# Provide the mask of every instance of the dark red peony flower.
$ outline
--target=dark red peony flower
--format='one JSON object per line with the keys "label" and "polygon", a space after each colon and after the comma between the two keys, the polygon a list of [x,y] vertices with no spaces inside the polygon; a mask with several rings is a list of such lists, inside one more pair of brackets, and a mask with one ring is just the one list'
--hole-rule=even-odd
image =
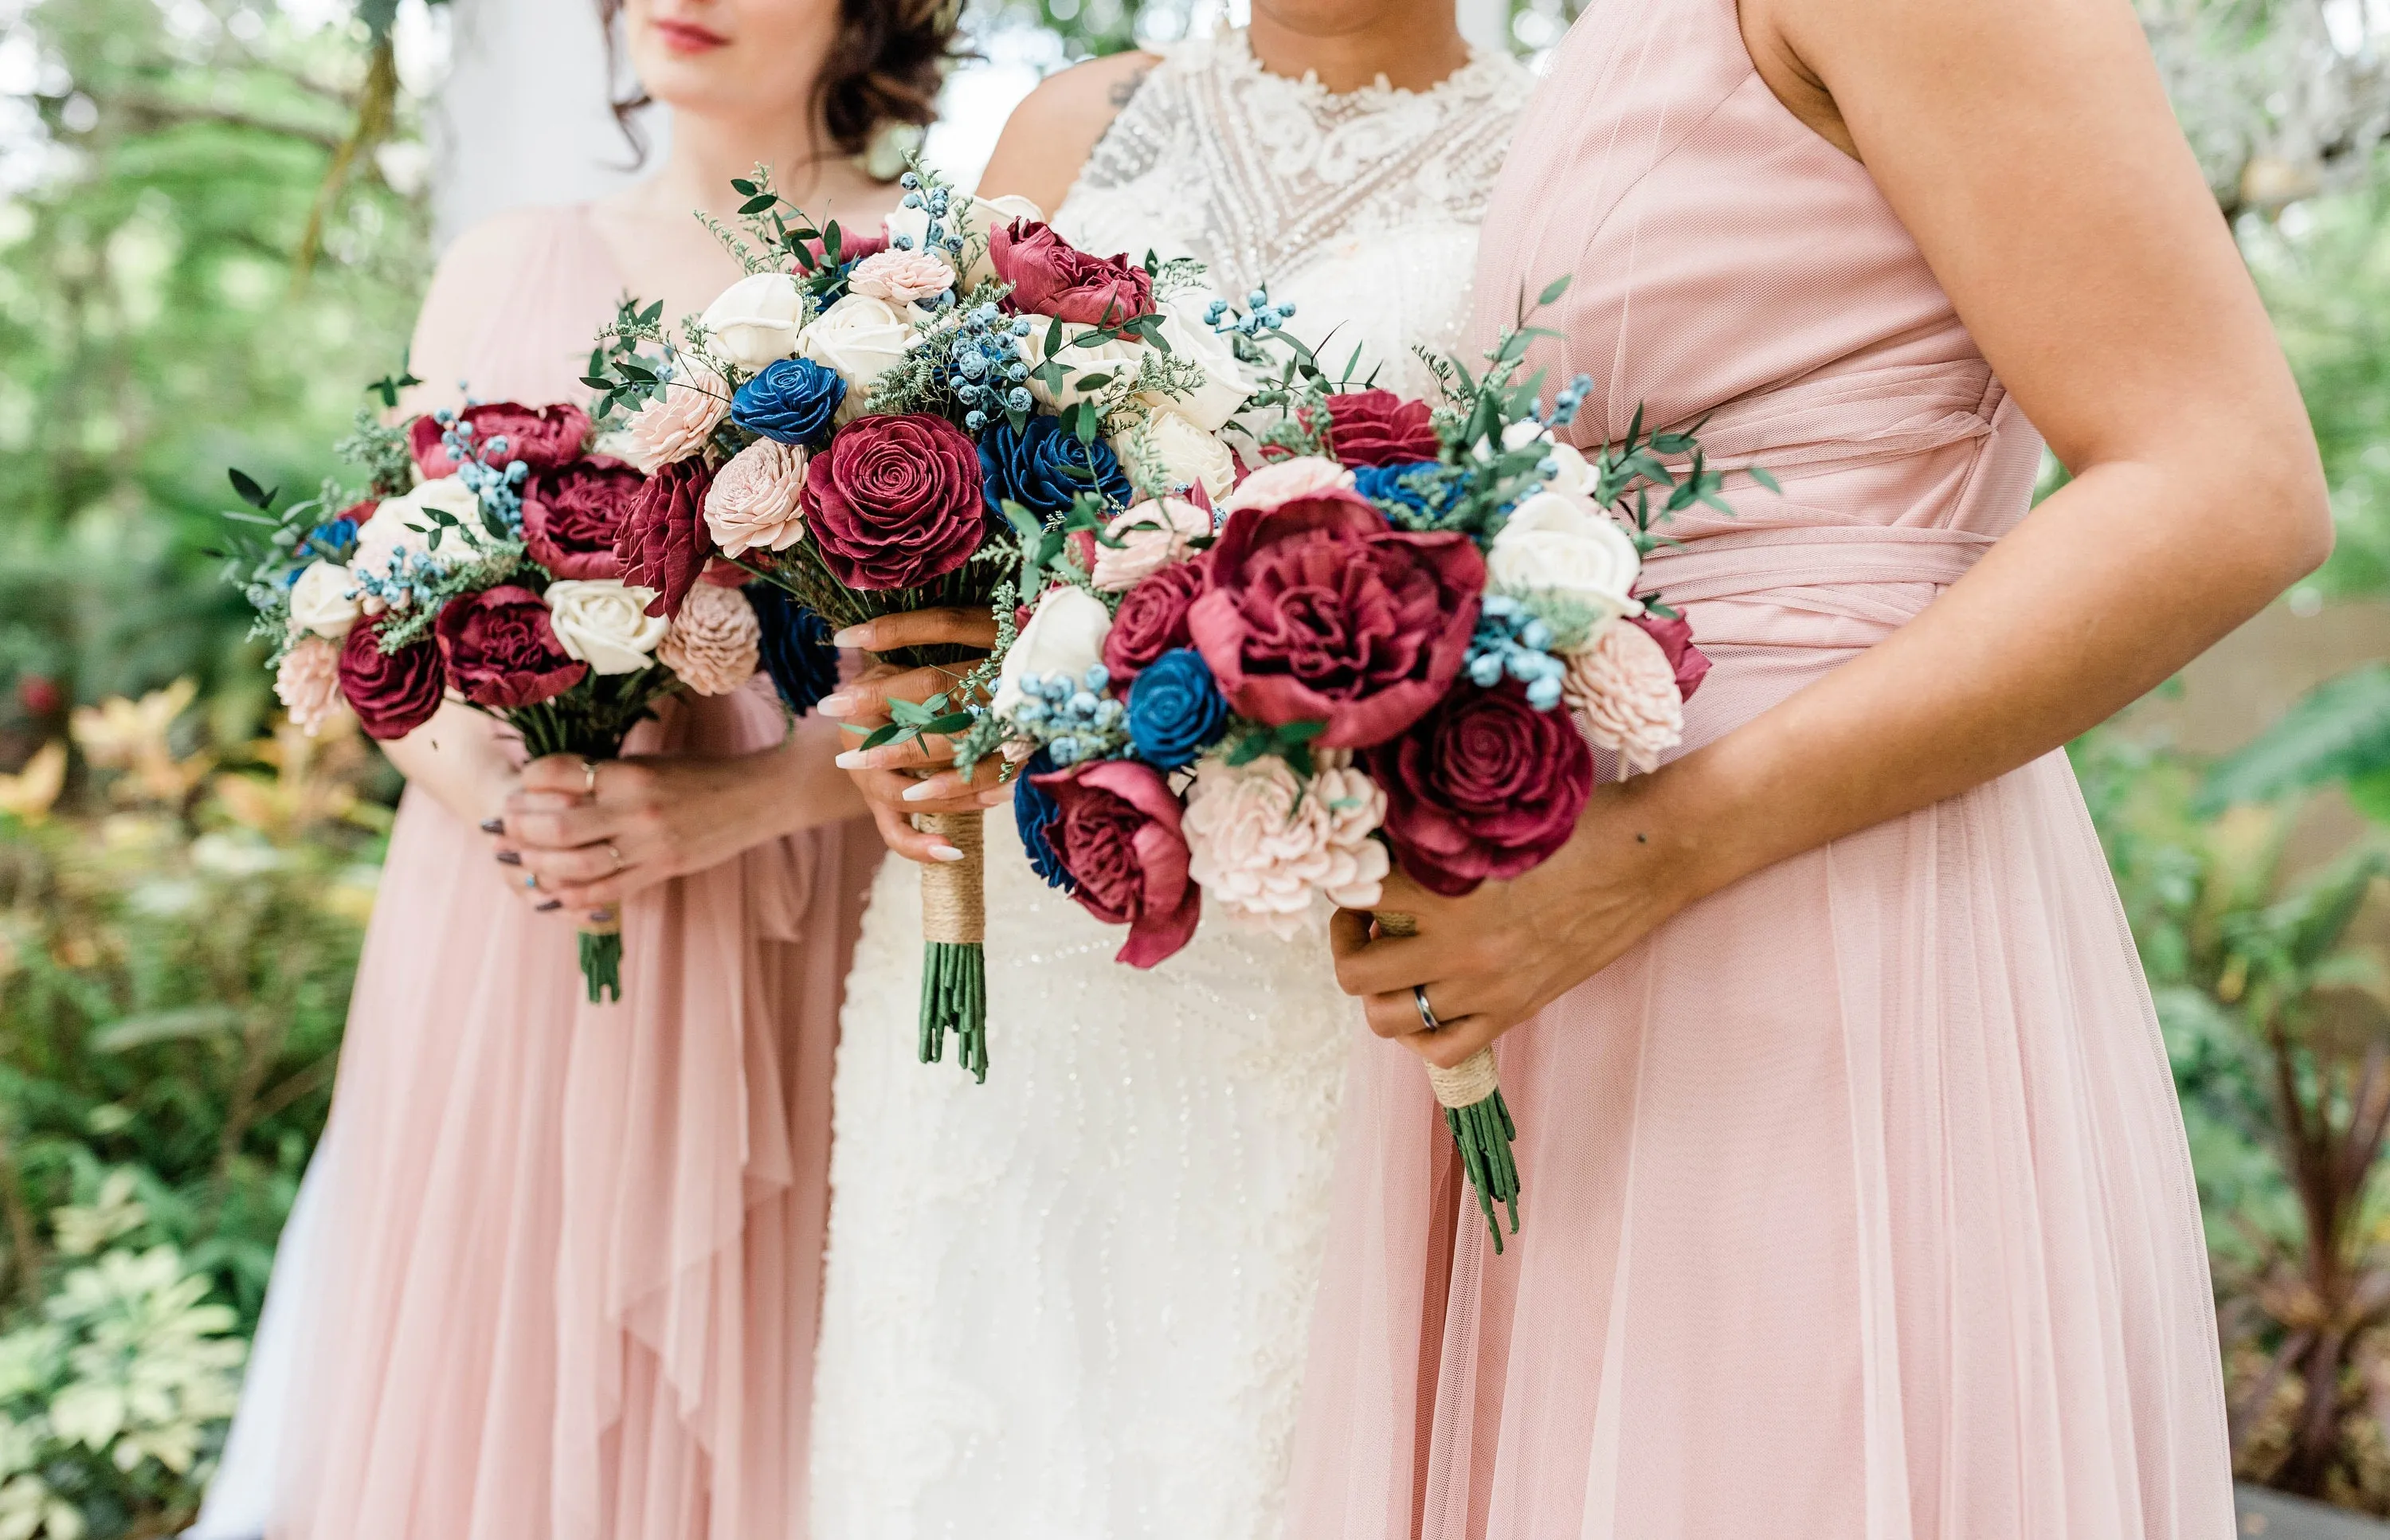
{"label": "dark red peony flower", "polygon": [[1124,594],[1104,645],[1104,661],[1117,687],[1124,686],[1166,651],[1195,645],[1189,625],[1188,614],[1206,585],[1207,563],[1201,558],[1165,567],[1137,583]]}
{"label": "dark red peony flower", "polygon": [[703,519],[703,503],[713,476],[700,456],[665,465],[645,481],[618,533],[614,548],[623,582],[657,591],[647,612],[673,616],[712,557],[713,546]]}
{"label": "dark red peony flower", "polygon": [[402,738],[430,720],[440,706],[446,683],[440,648],[429,638],[418,641],[386,656],[380,651],[379,624],[360,620],[348,633],[338,664],[339,689],[369,736],[384,741]]}
{"label": "dark red peony flower", "polygon": [[807,529],[831,574],[851,589],[872,591],[922,586],[960,568],[979,547],[985,535],[986,520],[978,449],[962,430],[941,417],[907,414],[861,417],[838,432],[827,450],[810,459],[800,500]]}
{"label": "dark red peony flower", "polygon": [[1158,771],[1136,761],[1117,760],[1092,763],[1031,777],[1033,784],[1054,801],[1057,810],[1042,831],[1054,855],[1075,884],[1074,897],[1091,915],[1107,923],[1130,925],[1132,933],[1115,959],[1137,968],[1150,968],[1178,951],[1194,934],[1200,917],[1201,890],[1189,876],[1188,849],[1181,829],[1181,804]]}
{"label": "dark red peony flower", "polygon": [[[857,231],[842,225],[840,229],[840,258],[842,264],[852,263],[888,249],[889,243],[885,234],[878,231]],[[817,265],[827,260],[827,242],[817,236],[803,243]],[[809,269],[799,263],[791,263],[791,271],[800,277],[808,276],[818,268]]]}
{"label": "dark red peony flower", "polygon": [[1002,307],[1009,312],[1056,317],[1075,325],[1112,325],[1154,313],[1151,276],[1123,255],[1106,259],[1082,252],[1067,244],[1044,223],[1016,221],[991,231],[989,256],[999,280],[1013,286]]}
{"label": "dark red peony flower", "polygon": [[1330,491],[1266,508],[1234,511],[1205,558],[1206,590],[1188,611],[1188,631],[1235,711],[1270,725],[1325,720],[1318,746],[1365,749],[1398,735],[1429,710],[1459,674],[1478,615],[1486,572],[1478,548],[1463,534],[1394,532],[1369,505],[1350,492]]}
{"label": "dark red peony flower", "polygon": [[1648,614],[1630,618],[1660,645],[1673,670],[1681,699],[1690,699],[1711,667],[1711,660],[1693,644],[1691,624],[1681,613],[1675,619],[1663,619]]}
{"label": "dark red peony flower", "polygon": [[498,709],[529,706],[559,696],[586,676],[587,665],[568,656],[559,646],[542,597],[525,586],[505,584],[449,600],[433,623],[452,686],[471,704]]}
{"label": "dark red peony flower", "polygon": [[529,556],[557,578],[579,580],[619,579],[623,568],[614,547],[646,481],[635,468],[609,458],[580,459],[559,468],[533,474],[523,492],[523,532]]}
{"label": "dark red peony flower", "polygon": [[[520,459],[534,472],[559,468],[578,458],[593,425],[579,406],[560,404],[533,408],[509,402],[481,404],[465,407],[456,415],[474,429],[473,443],[483,448],[495,438],[505,438],[506,449],[481,456],[500,468]],[[428,481],[456,474],[458,465],[443,445],[446,429],[428,413],[415,419],[410,430],[410,446],[420,474]]]}
{"label": "dark red peony flower", "polygon": [[1329,437],[1333,456],[1348,468],[1410,464],[1437,459],[1442,448],[1432,424],[1430,407],[1423,402],[1406,400],[1381,388],[1331,396],[1326,404],[1330,417]]}
{"label": "dark red peony flower", "polygon": [[1404,870],[1429,890],[1450,897],[1468,893],[1485,880],[1512,879],[1541,863],[1569,839],[1591,791],[1594,767],[1590,751],[1566,710],[1538,711],[1527,702],[1523,687],[1507,681],[1492,689],[1462,687],[1400,738],[1370,752],[1368,768],[1388,796],[1383,829]]}

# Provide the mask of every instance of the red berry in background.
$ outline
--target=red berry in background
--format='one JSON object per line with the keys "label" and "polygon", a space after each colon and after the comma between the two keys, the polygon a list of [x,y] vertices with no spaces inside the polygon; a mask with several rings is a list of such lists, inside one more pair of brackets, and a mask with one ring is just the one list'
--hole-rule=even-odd
{"label": "red berry in background", "polygon": [[57,682],[44,675],[29,674],[20,677],[17,692],[20,707],[29,714],[35,717],[49,717],[58,712],[63,705],[63,693]]}

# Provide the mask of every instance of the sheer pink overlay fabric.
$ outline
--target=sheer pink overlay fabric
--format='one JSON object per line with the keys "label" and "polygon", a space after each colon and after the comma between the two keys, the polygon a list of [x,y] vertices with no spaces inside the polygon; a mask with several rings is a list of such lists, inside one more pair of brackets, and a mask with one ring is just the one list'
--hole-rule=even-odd
{"label": "sheer pink overlay fabric", "polygon": [[[321,1289],[300,1311],[299,1382],[271,1534],[279,1540],[746,1540],[803,1534],[806,1433],[827,1187],[830,1075],[839,998],[878,844],[863,824],[775,841],[711,870],[647,890],[625,905],[623,1004],[584,1005],[572,925],[529,912],[493,879],[487,839],[413,790],[402,803],[352,1008],[328,1142],[339,1154],[323,1203]],[[474,333],[416,353],[466,357],[468,387],[481,399],[580,400],[579,366],[623,285],[583,216],[520,214],[505,261],[445,276],[426,303],[425,333],[471,316]],[[778,741],[782,712],[761,679],[731,697],[669,705],[634,738],[632,749],[733,753]]]}
{"label": "sheer pink overlay fabric", "polygon": [[[1500,1258],[1484,1242],[1417,1060],[1371,1038],[1356,1042],[1329,1261],[1314,1332],[1288,1534],[1305,1540],[1791,1540],[2229,1535],[2232,1524],[2209,1283],[2188,1156],[2154,1015],[2092,828],[2064,758],[2055,753],[1984,788],[1769,868],[1695,906],[1500,1044],[1500,1078],[1519,1124],[1525,1230]],[[1689,709],[1689,748],[1721,736],[1903,625],[2024,514],[2040,447],[1867,173],[1795,122],[1753,72],[1730,0],[1594,0],[1525,113],[1484,230],[1477,291],[1482,341],[1555,276],[1574,275],[1535,364],[1596,382],[1575,442],[1622,435],[1639,402],[1655,426],[1693,423],[1718,461],[1771,468],[1782,498],[1737,479],[1732,520],[1704,512],[1674,528],[1688,547],[1653,559],[1648,583],[1688,610],[1715,667]]]}

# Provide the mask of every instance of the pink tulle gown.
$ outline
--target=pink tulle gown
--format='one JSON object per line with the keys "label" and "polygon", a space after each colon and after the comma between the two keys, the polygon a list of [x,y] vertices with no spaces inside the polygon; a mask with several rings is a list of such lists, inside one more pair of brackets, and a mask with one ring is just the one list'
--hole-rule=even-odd
{"label": "pink tulle gown", "polygon": [[[271,1540],[785,1540],[803,1533],[812,1358],[827,1195],[829,1091],[838,1003],[879,841],[862,823],[770,842],[716,868],[646,890],[624,906],[623,1003],[585,1005],[572,927],[503,892],[485,836],[413,789],[403,800],[354,994],[327,1145],[305,1298],[292,1303],[294,1380],[267,1528]],[[449,361],[479,399],[584,400],[576,377],[623,286],[585,213],[521,212],[466,237],[433,285],[413,356],[425,375]],[[633,749],[733,753],[778,741],[784,716],[761,677],[743,693],[666,709],[633,738]]]}
{"label": "pink tulle gown", "polygon": [[[2065,759],[2056,752],[1987,786],[1770,867],[1687,911],[1499,1045],[1500,1077],[1519,1125],[1524,1229],[1497,1258],[1465,1192],[1417,1059],[1372,1038],[1357,1044],[1287,1533],[1297,1540],[2223,1540],[2233,1529],[2210,1288],[2186,1144],[2151,1003],[2094,833]],[[1721,736],[1879,641],[1919,612],[2025,512],[2041,447],[1867,173],[1791,117],[1753,71],[1731,0],[1595,0],[1525,112],[1484,226],[1477,289],[1481,340],[1561,273],[1575,276],[1534,365],[1595,380],[1575,443],[1623,434],[1638,401],[1657,426],[1694,423],[1715,458],[1773,470],[1780,500],[1738,478],[1735,518],[1683,519],[1647,581],[1688,610],[1715,668],[1689,708],[1689,748]]]}

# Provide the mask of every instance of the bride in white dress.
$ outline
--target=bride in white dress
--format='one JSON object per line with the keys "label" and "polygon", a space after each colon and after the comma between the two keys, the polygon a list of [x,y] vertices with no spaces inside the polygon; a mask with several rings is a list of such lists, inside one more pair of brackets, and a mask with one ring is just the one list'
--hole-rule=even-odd
{"label": "bride in white dress", "polygon": [[[882,867],[850,983],[837,1071],[828,1277],[816,1374],[812,1533],[820,1539],[1247,1540],[1277,1534],[1325,1226],[1343,1063],[1359,1012],[1334,986],[1323,934],[1291,943],[1210,918],[1186,950],[1148,973],[1111,961],[1123,938],[1032,874],[1005,803],[987,816],[989,1075],[983,1086],[951,1063],[916,1062],[919,867],[905,860]],[[982,192],[1024,194],[1051,208],[1057,231],[1085,250],[1197,256],[1224,294],[1262,287],[1296,305],[1295,328],[1342,362],[1356,344],[1389,388],[1421,396],[1432,387],[1410,347],[1453,348],[1468,314],[1478,223],[1527,79],[1508,58],[1471,56],[1453,25],[1450,0],[1256,0],[1252,29],[1150,55],[1101,59],[1049,81],[1013,119]]]}

